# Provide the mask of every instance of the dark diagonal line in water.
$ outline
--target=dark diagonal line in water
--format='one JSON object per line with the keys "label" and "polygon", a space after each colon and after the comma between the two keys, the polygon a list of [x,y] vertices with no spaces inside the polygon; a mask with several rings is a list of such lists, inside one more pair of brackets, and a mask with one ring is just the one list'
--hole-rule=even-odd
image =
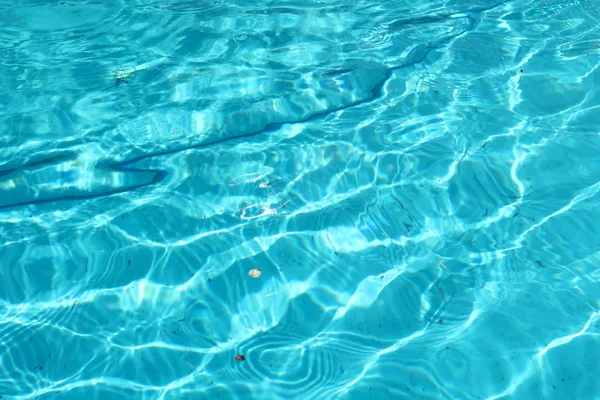
{"label": "dark diagonal line in water", "polygon": [[[505,2],[486,9],[471,10],[468,14],[460,13],[416,19],[412,20],[412,24],[434,22],[451,19],[465,19],[470,23],[456,34],[443,39],[432,45],[423,45],[413,48],[406,58],[411,61],[406,64],[392,67],[387,70],[384,77],[371,88],[371,95],[351,103],[312,114],[303,119],[266,124],[261,130],[244,134],[216,139],[198,144],[144,155],[128,160],[110,164],[107,168],[120,172],[131,174],[141,173],[146,174],[152,174],[152,178],[142,183],[86,195],[67,195],[56,197],[29,200],[7,204],[0,205],[0,209],[5,209],[31,205],[36,205],[61,201],[78,201],[104,197],[135,190],[159,183],[168,176],[168,171],[157,169],[151,169],[137,168],[133,165],[144,160],[173,154],[189,150],[200,149],[221,144],[242,140],[275,131],[286,125],[311,122],[338,112],[379,100],[383,97],[383,88],[395,72],[414,66],[423,62],[428,53],[439,48],[474,28],[476,24],[476,18],[470,15],[490,10]],[[54,163],[70,157],[62,155],[0,172],[0,177],[30,167]],[[397,22],[401,25],[410,24],[411,20]]]}
{"label": "dark diagonal line in water", "polygon": [[3,177],[12,173],[24,171],[28,169],[39,167],[46,165],[51,165],[70,160],[75,160],[78,156],[73,152],[69,152],[67,151],[51,157],[47,157],[39,160],[29,162],[20,166],[6,169],[0,171],[0,177]]}

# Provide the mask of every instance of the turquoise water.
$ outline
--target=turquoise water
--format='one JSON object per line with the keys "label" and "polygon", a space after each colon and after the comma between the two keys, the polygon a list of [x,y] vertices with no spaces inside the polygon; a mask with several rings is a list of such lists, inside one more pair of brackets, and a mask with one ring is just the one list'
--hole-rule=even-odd
{"label": "turquoise water", "polygon": [[[1,399],[600,399],[600,194],[600,9],[596,1],[346,1],[324,0],[240,1],[5,1],[0,0],[0,395]],[[252,269],[262,270],[258,279],[248,276]]]}

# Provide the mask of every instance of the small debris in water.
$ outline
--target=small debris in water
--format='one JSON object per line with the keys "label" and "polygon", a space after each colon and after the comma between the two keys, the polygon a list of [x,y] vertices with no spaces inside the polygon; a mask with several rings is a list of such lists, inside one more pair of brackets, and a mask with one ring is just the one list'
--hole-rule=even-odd
{"label": "small debris in water", "polygon": [[440,265],[446,270],[447,270],[447,268],[439,257],[438,256],[437,260]]}
{"label": "small debris in water", "polygon": [[238,361],[245,361],[245,357],[242,355],[239,354],[234,358]]}
{"label": "small debris in water", "polygon": [[261,273],[261,270],[259,269],[253,269],[248,272],[248,275],[253,278],[257,278],[260,277]]}

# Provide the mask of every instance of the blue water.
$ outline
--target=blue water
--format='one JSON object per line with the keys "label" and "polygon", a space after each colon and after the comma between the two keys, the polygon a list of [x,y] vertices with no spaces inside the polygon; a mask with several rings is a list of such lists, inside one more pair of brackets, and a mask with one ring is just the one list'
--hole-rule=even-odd
{"label": "blue water", "polygon": [[[215,1],[137,0],[76,1],[0,1],[0,399],[337,399],[600,399],[600,23],[600,8],[596,0],[454,1],[219,0]],[[258,279],[248,276],[252,269],[261,269]]]}

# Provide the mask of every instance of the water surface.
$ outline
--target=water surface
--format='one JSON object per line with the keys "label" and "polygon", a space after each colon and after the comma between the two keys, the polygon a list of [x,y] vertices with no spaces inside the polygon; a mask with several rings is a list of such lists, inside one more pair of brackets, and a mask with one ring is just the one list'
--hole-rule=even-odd
{"label": "water surface", "polygon": [[[595,1],[261,1],[0,1],[0,345],[0,396],[12,399],[600,399],[599,228],[600,10]],[[247,276],[251,269],[262,270],[258,279]]]}

